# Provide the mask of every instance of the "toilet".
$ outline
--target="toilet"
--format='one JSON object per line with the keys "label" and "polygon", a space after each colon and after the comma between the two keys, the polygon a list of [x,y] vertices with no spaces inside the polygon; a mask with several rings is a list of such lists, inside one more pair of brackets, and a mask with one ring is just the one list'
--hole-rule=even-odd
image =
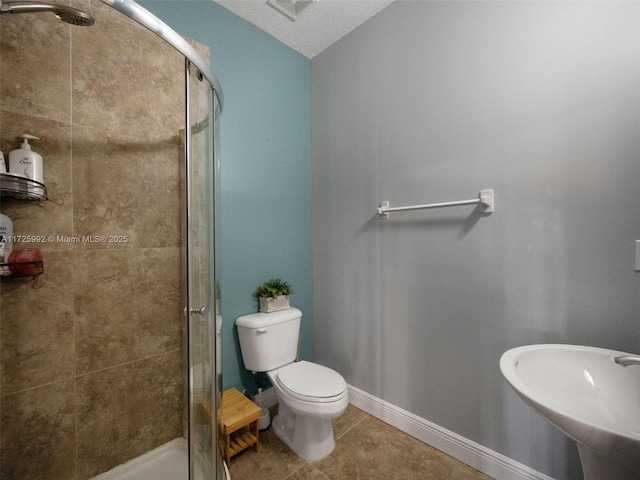
{"label": "toilet", "polygon": [[327,367],[306,361],[295,362],[298,352],[298,341],[302,312],[294,307],[270,313],[259,313],[238,317],[236,321],[243,361],[246,368],[254,372],[266,372],[275,390],[278,401],[278,414],[274,417],[272,424],[276,435],[303,459],[310,461],[319,460],[332,452],[335,446],[332,424],[332,419],[344,414],[348,404],[348,394],[345,380],[339,373]]}

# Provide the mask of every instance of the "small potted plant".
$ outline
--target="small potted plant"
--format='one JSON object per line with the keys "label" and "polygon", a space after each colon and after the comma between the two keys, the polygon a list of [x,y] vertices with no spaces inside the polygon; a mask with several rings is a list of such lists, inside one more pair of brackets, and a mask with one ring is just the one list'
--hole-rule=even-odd
{"label": "small potted plant", "polygon": [[265,312],[267,313],[284,309],[289,308],[290,304],[289,299],[289,295],[294,293],[294,289],[288,282],[284,281],[280,278],[272,278],[257,288],[253,294],[254,298],[259,302],[260,312]]}

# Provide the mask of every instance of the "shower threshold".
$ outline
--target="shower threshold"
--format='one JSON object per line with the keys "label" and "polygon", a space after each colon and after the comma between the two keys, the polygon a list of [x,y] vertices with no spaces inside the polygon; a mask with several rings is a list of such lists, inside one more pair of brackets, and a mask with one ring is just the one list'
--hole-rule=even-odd
{"label": "shower threshold", "polygon": [[[188,444],[186,438],[177,438],[128,462],[96,476],[90,480],[187,480],[188,462]],[[203,468],[204,460],[197,455],[194,462],[195,472],[194,480],[210,480],[203,477]],[[225,464],[225,480],[230,478]]]}

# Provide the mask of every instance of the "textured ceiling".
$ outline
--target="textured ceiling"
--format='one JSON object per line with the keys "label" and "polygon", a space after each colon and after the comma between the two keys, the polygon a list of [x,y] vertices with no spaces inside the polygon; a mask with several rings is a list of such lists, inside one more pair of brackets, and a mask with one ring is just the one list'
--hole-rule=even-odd
{"label": "textured ceiling", "polygon": [[290,47],[309,58],[313,57],[394,1],[395,0],[319,0],[300,13],[294,22],[267,4],[267,0],[212,0],[266,32]]}

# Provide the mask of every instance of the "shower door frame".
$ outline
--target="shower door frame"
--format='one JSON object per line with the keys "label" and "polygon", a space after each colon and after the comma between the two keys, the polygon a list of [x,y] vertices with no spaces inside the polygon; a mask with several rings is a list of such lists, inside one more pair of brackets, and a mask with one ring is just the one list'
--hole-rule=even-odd
{"label": "shower door frame", "polygon": [[[185,57],[185,114],[187,127],[185,131],[186,189],[186,211],[187,215],[186,242],[187,246],[186,265],[187,291],[188,409],[189,480],[209,480],[196,478],[195,457],[204,445],[211,445],[210,458],[204,453],[205,467],[209,468],[214,480],[220,480],[224,478],[218,443],[217,412],[221,397],[218,375],[217,354],[219,333],[216,321],[219,311],[219,303],[216,298],[215,237],[216,203],[215,199],[216,161],[216,136],[217,112],[215,108],[214,91],[206,91],[207,110],[208,116],[198,121],[191,107],[196,93],[196,103],[202,104],[201,92],[193,92],[192,86],[204,81],[203,73]],[[205,134],[203,165],[196,165],[193,134]],[[211,418],[208,426],[205,418],[199,423],[207,400],[209,400]],[[198,364],[201,369],[201,385],[195,385],[195,369]],[[204,320],[207,339],[202,343],[202,329],[197,327],[197,323]],[[195,399],[195,388],[201,388],[202,400]],[[204,205],[198,205],[196,200],[202,194],[205,200]],[[198,343],[206,345],[204,351],[197,349]],[[207,433],[206,426],[210,427],[210,438],[204,438]],[[206,227],[205,231],[200,230],[202,218]],[[202,286],[204,267],[207,281]],[[207,292],[199,298],[203,286]],[[198,166],[204,169],[204,179],[201,171],[197,171]],[[210,365],[208,370],[202,365]],[[200,191],[199,187],[204,187],[204,191]]]}

